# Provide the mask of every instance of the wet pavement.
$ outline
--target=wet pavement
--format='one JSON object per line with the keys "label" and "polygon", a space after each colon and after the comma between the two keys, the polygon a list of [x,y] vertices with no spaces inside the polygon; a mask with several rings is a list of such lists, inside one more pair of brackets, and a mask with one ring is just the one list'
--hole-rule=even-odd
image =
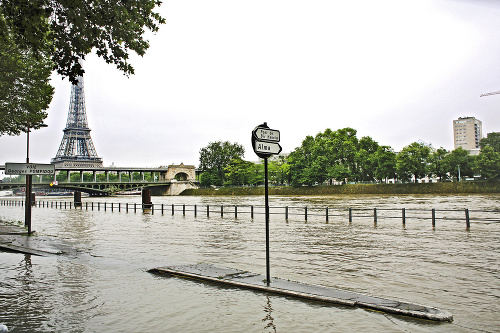
{"label": "wet pavement", "polygon": [[71,249],[61,243],[57,237],[49,236],[40,236],[35,231],[28,235],[27,229],[20,226],[6,224],[0,221],[0,250],[43,256],[59,255],[72,252]]}

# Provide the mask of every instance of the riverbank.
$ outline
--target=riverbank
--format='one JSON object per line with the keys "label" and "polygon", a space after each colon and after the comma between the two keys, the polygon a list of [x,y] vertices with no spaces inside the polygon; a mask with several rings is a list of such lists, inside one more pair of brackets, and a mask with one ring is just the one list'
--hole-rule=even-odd
{"label": "riverbank", "polygon": [[[351,194],[394,194],[398,195],[403,194],[473,194],[500,193],[500,182],[444,182],[440,183],[426,183],[386,184],[357,184],[335,185],[303,186],[299,187],[283,186],[276,187],[274,186],[269,187],[269,195],[285,195],[289,196],[304,195],[328,195]],[[217,188],[190,189],[183,191],[180,195],[191,196],[239,196],[264,195],[264,187],[225,187]]]}

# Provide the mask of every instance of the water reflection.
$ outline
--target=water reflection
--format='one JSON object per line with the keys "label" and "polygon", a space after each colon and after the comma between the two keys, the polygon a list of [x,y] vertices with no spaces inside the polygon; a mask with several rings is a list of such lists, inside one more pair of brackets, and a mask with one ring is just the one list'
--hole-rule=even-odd
{"label": "water reflection", "polygon": [[266,315],[262,320],[266,324],[264,328],[265,332],[277,332],[276,326],[274,322],[274,319],[272,315],[273,310],[270,297],[266,295],[267,302],[265,306],[264,307],[264,311]]}
{"label": "water reflection", "polygon": [[[45,294],[46,286],[40,282],[33,267],[31,255],[22,255],[22,260],[9,268],[3,267],[4,277],[0,290],[0,315],[1,321],[9,327],[10,331],[33,332],[39,331],[40,329],[50,316],[52,309],[45,301]],[[21,257],[17,254],[16,258]]]}

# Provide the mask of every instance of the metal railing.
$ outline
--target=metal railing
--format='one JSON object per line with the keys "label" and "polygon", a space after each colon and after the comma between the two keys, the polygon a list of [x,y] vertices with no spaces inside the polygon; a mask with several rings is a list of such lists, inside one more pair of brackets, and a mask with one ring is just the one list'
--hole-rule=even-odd
{"label": "metal railing", "polygon": [[[305,221],[312,218],[319,219],[329,222],[331,217],[339,217],[352,223],[356,220],[371,219],[375,225],[382,220],[400,220],[404,227],[409,220],[430,220],[432,227],[436,227],[437,221],[463,221],[467,229],[471,227],[471,222],[488,224],[500,222],[500,211],[490,210],[448,209],[367,208],[348,208],[297,206],[270,206],[270,215],[281,215],[286,220],[299,218]],[[205,205],[124,203],[102,202],[87,201],[79,203],[70,201],[42,200],[37,200],[33,206],[44,208],[70,209],[77,208],[88,210],[128,212],[134,212],[141,211],[153,214],[180,214],[184,216],[188,213],[194,216],[203,215],[207,217],[215,215],[222,218],[230,216],[236,218],[245,214],[253,219],[255,215],[265,215],[264,205]],[[24,200],[4,199],[0,201],[0,206],[25,206]]]}

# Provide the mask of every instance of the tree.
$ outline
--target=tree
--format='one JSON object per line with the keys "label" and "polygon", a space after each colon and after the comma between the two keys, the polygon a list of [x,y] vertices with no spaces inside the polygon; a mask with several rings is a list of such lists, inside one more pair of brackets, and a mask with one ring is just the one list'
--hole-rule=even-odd
{"label": "tree", "polygon": [[277,155],[269,157],[269,177],[270,181],[279,184],[285,184],[290,182],[290,166],[288,162],[288,155],[282,154]]}
{"label": "tree", "polygon": [[215,142],[211,142],[205,147],[200,150],[200,163],[199,168],[202,172],[202,177],[204,172],[211,174],[211,180],[213,185],[223,185],[225,181],[225,169],[233,158],[242,158],[244,154],[244,147],[237,143],[232,143],[228,141],[217,141]]}
{"label": "tree", "polygon": [[437,177],[442,181],[442,180],[446,179],[448,171],[446,167],[445,158],[448,153],[448,151],[442,147],[438,149],[433,151],[429,157],[429,176],[435,175]]}
{"label": "tree", "polygon": [[496,152],[492,146],[486,145],[482,150],[478,157],[476,161],[477,170],[481,173],[481,177],[487,180],[500,180],[500,152]]}
{"label": "tree", "polygon": [[396,166],[398,178],[405,181],[411,180],[412,176],[413,176],[416,182],[418,178],[423,178],[426,174],[428,160],[430,152],[430,148],[426,145],[418,142],[414,142],[407,146],[402,149],[400,153],[397,154],[396,161]]}
{"label": "tree", "polygon": [[500,132],[490,132],[492,133],[488,133],[486,138],[481,139],[480,143],[480,147],[482,151],[486,146],[488,146],[492,147],[495,152],[500,153]]}
{"label": "tree", "polygon": [[5,19],[0,13],[0,127],[0,135],[18,135],[22,132],[26,132],[30,128],[38,128],[48,114],[44,111],[48,108],[55,89],[48,83],[52,69],[52,63],[47,53],[41,53],[36,57],[31,50],[22,50],[15,44],[14,39]]}
{"label": "tree", "polygon": [[363,180],[370,181],[374,179],[374,169],[377,163],[375,154],[379,146],[371,137],[363,137],[360,141],[356,136],[356,130],[349,128],[344,128],[336,131],[327,128],[323,133],[318,133],[315,137],[309,136],[303,141],[301,147],[296,148],[289,156],[289,160],[292,185],[296,186],[304,184],[309,185],[316,183],[322,183],[327,180],[335,179],[343,182],[347,180]]}
{"label": "tree", "polygon": [[314,138],[311,136],[307,136],[302,142],[301,146],[296,148],[295,150],[291,152],[288,159],[290,166],[291,178],[291,182],[292,186],[299,186],[303,184],[310,185],[315,182],[314,177],[311,173],[309,167],[312,163],[313,159],[312,151],[314,143]]}
{"label": "tree", "polygon": [[157,32],[160,24],[164,24],[166,20],[152,10],[163,3],[159,0],[109,1],[102,0],[0,0],[0,14],[5,17],[8,27],[13,35],[15,43],[22,49],[31,51],[36,58],[41,54],[50,53],[54,64],[54,69],[63,76],[68,77],[75,83],[75,79],[84,72],[79,61],[95,49],[97,55],[103,58],[106,62],[115,64],[124,74],[129,75],[134,73],[134,69],[128,62],[130,50],[142,56],[149,47],[149,43],[144,37],[145,29]]}
{"label": "tree", "polygon": [[225,169],[225,177],[227,181],[226,184],[229,185],[254,185],[259,180],[263,178],[258,176],[258,165],[251,162],[245,161],[240,158],[233,158]]}
{"label": "tree", "polygon": [[378,162],[376,157],[376,153],[380,145],[370,137],[362,137],[359,141],[358,150],[355,156],[358,174],[357,176],[358,180],[363,181],[370,181],[374,180],[375,176],[374,176]]}
{"label": "tree", "polygon": [[381,181],[385,179],[396,178],[396,154],[391,147],[387,146],[380,146],[377,150],[374,155],[377,162],[374,172],[374,177]]}
{"label": "tree", "polygon": [[464,176],[473,176],[473,162],[472,158],[469,154],[469,152],[461,147],[459,147],[444,157],[443,163],[445,166],[446,171],[458,179]]}

